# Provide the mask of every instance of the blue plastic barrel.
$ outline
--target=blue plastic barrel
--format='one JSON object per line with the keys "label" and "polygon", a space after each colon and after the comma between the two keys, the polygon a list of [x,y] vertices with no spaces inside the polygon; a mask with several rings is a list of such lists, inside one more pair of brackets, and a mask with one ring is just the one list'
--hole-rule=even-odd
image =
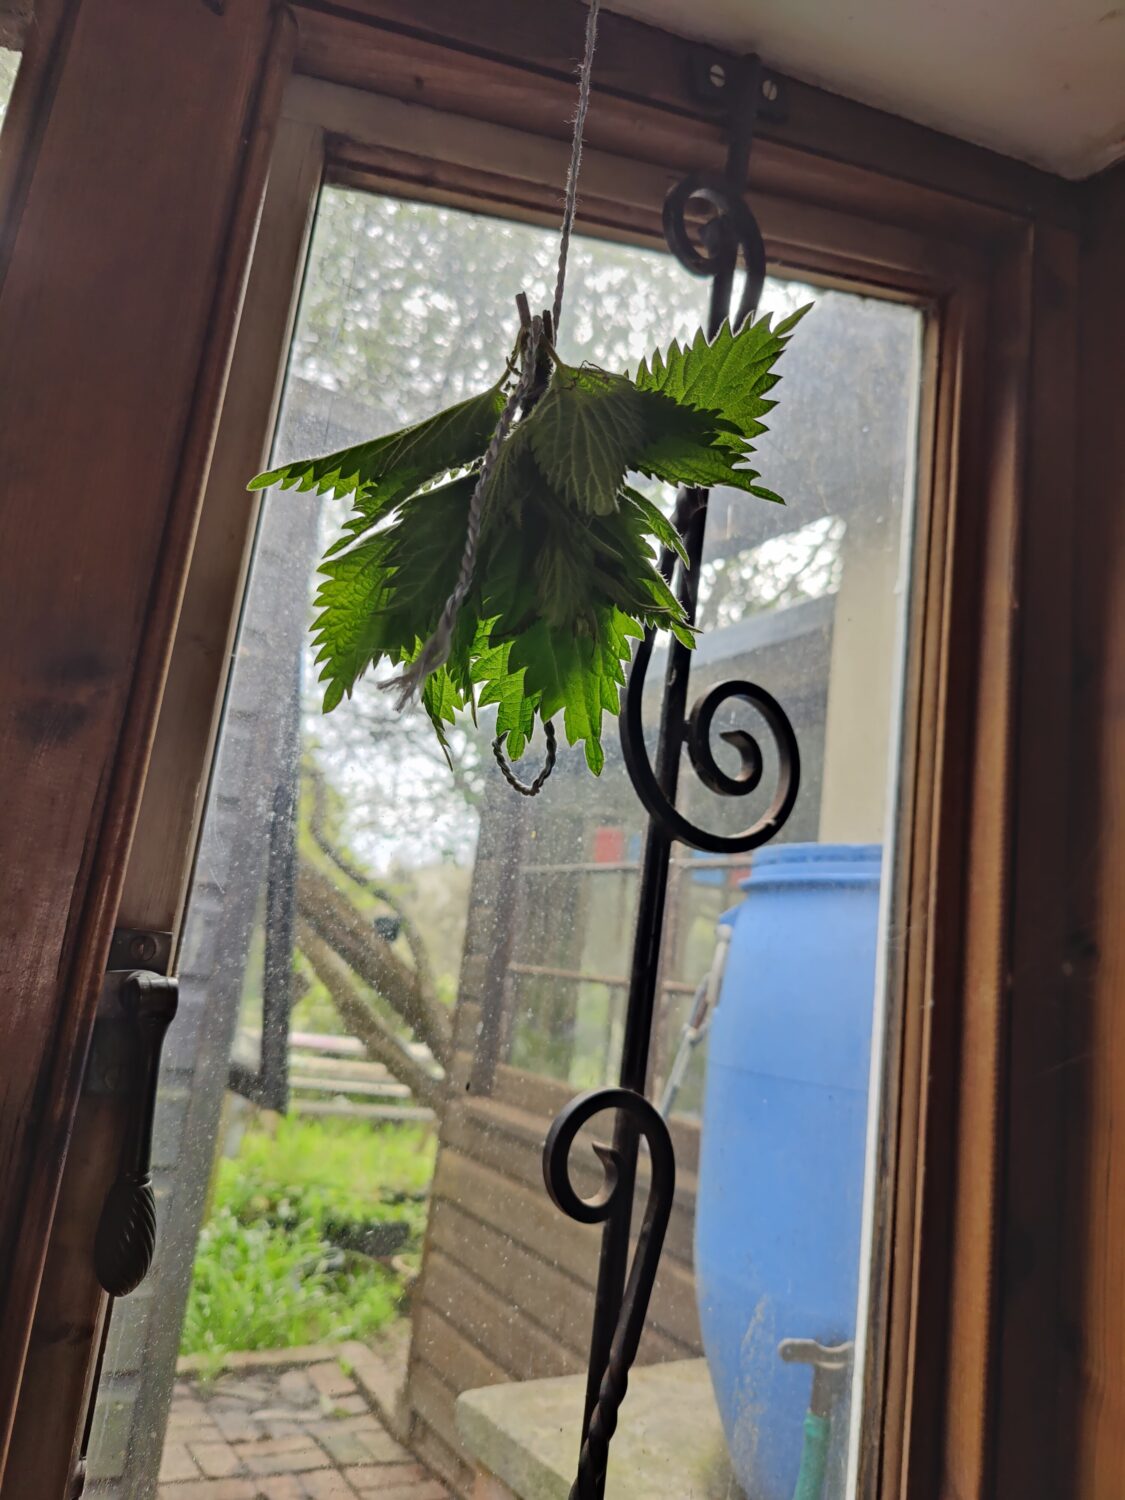
{"label": "blue plastic barrel", "polygon": [[[855,1335],[881,852],[880,846],[800,844],[761,850],[754,856],[742,903],[724,918],[733,929],[719,1000],[710,1029],[695,1230],[696,1286],[704,1345],[736,1475],[749,1500],[793,1500],[811,1388],[811,1369],[781,1362],[777,1345],[790,1336],[837,1344]],[[846,1420],[834,1426],[826,1500],[840,1495]]]}

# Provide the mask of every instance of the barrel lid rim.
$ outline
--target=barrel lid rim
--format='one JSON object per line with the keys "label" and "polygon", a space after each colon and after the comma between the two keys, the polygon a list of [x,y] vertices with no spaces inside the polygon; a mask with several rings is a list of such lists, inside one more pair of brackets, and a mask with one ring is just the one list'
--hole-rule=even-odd
{"label": "barrel lid rim", "polygon": [[798,863],[866,863],[882,859],[883,847],[880,843],[823,843],[810,841],[771,845],[755,852],[752,857],[752,866]]}
{"label": "barrel lid rim", "polygon": [[763,849],[755,854],[749,875],[737,882],[742,891],[772,885],[818,883],[829,877],[836,885],[878,884],[881,876],[883,848],[880,844],[830,844],[795,843]]}

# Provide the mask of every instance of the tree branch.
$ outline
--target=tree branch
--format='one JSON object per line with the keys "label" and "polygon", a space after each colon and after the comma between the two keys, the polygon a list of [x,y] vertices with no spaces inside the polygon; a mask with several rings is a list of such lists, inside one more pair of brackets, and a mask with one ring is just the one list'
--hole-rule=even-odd
{"label": "tree branch", "polygon": [[338,869],[368,894],[390,906],[399,920],[401,932],[406,939],[414,961],[417,986],[423,998],[430,1003],[437,1004],[432,971],[424,941],[419,931],[400,901],[386,888],[372,881],[365,871],[334,844],[327,832],[326,785],[320,771],[311,765],[305,768],[314,788],[309,818],[310,830],[317,845]]}
{"label": "tree branch", "polygon": [[312,929],[364,982],[372,986],[428,1047],[444,1068],[448,1066],[452,1042],[450,1017],[437,1000],[421,991],[416,974],[395,955],[389,943],[379,936],[338,887],[305,859],[298,864],[297,887],[298,911]]}
{"label": "tree branch", "polygon": [[418,1101],[440,1113],[444,1099],[444,1080],[432,1077],[370,1007],[354,982],[346,965],[314,930],[308,921],[302,918],[298,925],[298,945],[319,979],[326,989],[342,1021],[363,1044],[369,1057],[384,1064],[395,1079],[407,1086]]}

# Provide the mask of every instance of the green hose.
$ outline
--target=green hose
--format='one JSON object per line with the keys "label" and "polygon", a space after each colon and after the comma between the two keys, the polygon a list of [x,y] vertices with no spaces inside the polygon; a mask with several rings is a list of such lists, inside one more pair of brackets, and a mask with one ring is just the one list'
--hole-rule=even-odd
{"label": "green hose", "polygon": [[793,1500],[822,1500],[827,1469],[830,1424],[828,1419],[809,1411],[804,1418],[804,1438],[801,1463]]}

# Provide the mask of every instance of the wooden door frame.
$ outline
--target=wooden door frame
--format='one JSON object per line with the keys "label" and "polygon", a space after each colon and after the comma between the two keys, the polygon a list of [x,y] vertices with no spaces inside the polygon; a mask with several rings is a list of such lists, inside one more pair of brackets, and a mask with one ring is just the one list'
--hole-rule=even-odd
{"label": "wooden door frame", "polygon": [[1121,1296],[1121,1252],[1125,1227],[1120,1181],[1125,1079],[1125,927],[1121,922],[1125,881],[1125,515],[1125,431],[1119,419],[1121,389],[1125,388],[1125,283],[1125,165],[1120,164],[1091,184],[1089,219],[1083,243],[1080,381],[1081,399],[1080,482],[1084,523],[1076,539],[1077,561],[1073,737],[1079,751],[1072,770],[1073,808],[1070,831],[1068,945],[1059,1001],[1067,1048],[1053,1068],[1065,1091],[1067,1201],[1058,1216],[1066,1227],[1060,1278],[1064,1297],[1058,1423],[1073,1466],[1070,1494],[1108,1500],[1122,1492],[1125,1452],[1122,1440],[1125,1399],[1125,1304]]}
{"label": "wooden door frame", "polygon": [[[926,580],[916,611],[915,708],[907,743],[914,793],[902,813],[912,857],[897,877],[912,936],[902,962],[900,1027],[886,1058],[890,1129],[882,1147],[894,1189],[884,1206],[887,1304],[877,1310],[869,1398],[883,1414],[878,1464],[865,1472],[865,1494],[1015,1498],[1016,1471],[1048,1472],[1056,1459],[1048,1422],[1028,1432],[1018,1465],[994,1418],[1050,1405],[1050,1362],[1030,1368],[1026,1349],[1058,1295],[1051,1268],[1058,1227],[1020,1136],[1028,1116],[1038,1022],[1053,1013],[1061,932],[1041,917],[1066,821],[1055,793],[1067,770],[1068,634],[1018,604],[1070,589],[1071,511],[1053,498],[1071,491],[1073,392],[1054,372],[1072,369],[1080,195],[1073,185],[786,79],[787,119],[761,127],[750,183],[772,256],[783,266],[928,300],[937,310],[926,413],[934,461],[925,470]],[[41,383],[74,356],[74,410],[81,411],[100,363],[95,339],[19,316],[15,298],[36,288],[39,244],[76,238],[89,199],[72,148],[89,121],[78,94],[110,51],[134,85],[150,148],[184,152],[183,121],[139,82],[156,50],[209,98],[217,170],[190,247],[209,317],[172,383],[129,391],[138,422],[177,420],[178,441],[138,484],[148,510],[111,481],[133,448],[106,449],[103,479],[83,499],[96,523],[110,523],[99,568],[73,598],[51,593],[59,558],[92,545],[78,532],[23,558],[30,602],[12,639],[27,644],[29,680],[52,683],[51,713],[15,738],[17,806],[8,810],[15,868],[26,871],[45,840],[56,855],[14,895],[13,972],[32,997],[12,1034],[25,1053],[16,1120],[0,1111],[0,1155],[16,1166],[0,1209],[0,1419],[10,1428],[109,935],[114,923],[175,928],[183,900],[253,512],[247,502],[221,519],[212,495],[233,503],[236,477],[254,468],[277,383],[277,321],[230,392],[247,407],[211,450],[283,87],[291,69],[340,87],[329,123],[306,120],[304,178],[322,147],[336,179],[552,218],[582,12],[575,0],[533,10],[518,0],[433,0],[420,18],[410,0],[362,0],[276,12],[263,0],[232,0],[209,34],[199,23],[200,0],[174,0],[174,22],[154,41],[131,29],[124,0],[86,0],[71,6],[40,76],[39,111],[18,138],[3,237],[0,350],[28,361]],[[610,14],[605,18],[589,129],[588,227],[655,243],[659,183],[689,167],[719,164],[723,133],[684,82],[702,49]],[[385,130],[389,109],[461,114],[466,142],[519,128],[525,161],[490,178],[476,163],[403,152]],[[116,656],[98,666],[113,711],[85,717],[88,672],[76,689],[35,641],[79,628],[124,559],[134,575],[108,608],[119,629]],[[126,133],[107,129],[99,170],[124,211],[105,236],[126,235],[133,167]],[[157,236],[145,276],[153,300],[183,297],[181,259]],[[20,454],[26,510],[60,478],[50,453]],[[174,154],[178,169],[146,187],[146,207],[167,216],[193,174]],[[1030,1280],[1003,1277],[1016,1225],[1043,1245]],[[134,261],[100,295],[135,306]],[[70,707],[78,726],[61,750],[57,714]],[[6,719],[23,700],[12,684],[0,700]],[[66,780],[66,757],[97,772]]]}
{"label": "wooden door frame", "polygon": [[[278,105],[293,53],[293,20],[264,0],[239,0],[220,17],[194,0],[139,10],[125,0],[68,0],[43,43],[30,49],[20,70],[0,206],[0,360],[21,378],[8,384],[1,446],[6,484],[0,723],[7,792],[0,808],[0,900],[7,1002],[0,1020],[6,1069],[0,1120],[0,1462],[6,1456],[45,1254],[178,611]],[[63,526],[48,515],[61,496],[71,500]]]}
{"label": "wooden door frame", "polygon": [[[212,756],[261,497],[246,492],[245,476],[262,468],[280,394],[281,380],[323,165],[323,132],[279,114],[257,232],[269,252],[252,258],[179,615],[131,851],[126,866],[116,927],[178,934],[205,799],[203,793]],[[109,1301],[95,1279],[88,1250],[91,1228],[114,1174],[121,1113],[84,1094],[79,1100],[73,1141],[67,1156],[33,1325],[2,1492],[62,1494],[77,1461]]]}

